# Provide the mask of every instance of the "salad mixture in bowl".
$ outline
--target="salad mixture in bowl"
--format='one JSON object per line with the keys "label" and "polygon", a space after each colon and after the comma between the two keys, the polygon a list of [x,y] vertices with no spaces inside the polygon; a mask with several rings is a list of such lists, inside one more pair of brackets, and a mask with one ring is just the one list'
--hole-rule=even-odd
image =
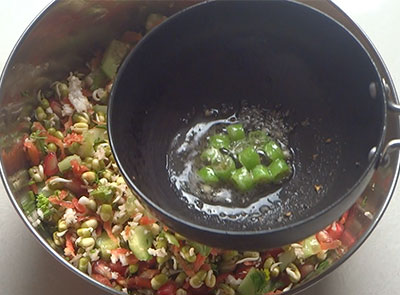
{"label": "salad mixture in bowl", "polygon": [[[339,220],[326,228],[302,241],[298,241],[284,247],[260,252],[217,249],[189,240],[160,223],[144,208],[127,186],[116,165],[109,145],[106,122],[108,97],[118,68],[126,55],[143,36],[138,32],[128,31],[117,40],[113,40],[106,49],[95,54],[85,67],[66,74],[63,80],[53,82],[49,88],[41,89],[37,94],[37,105],[33,113],[26,117],[31,131],[23,143],[25,153],[31,165],[28,171],[30,178],[30,191],[21,202],[23,209],[34,227],[44,230],[53,237],[47,241],[70,263],[84,273],[105,285],[128,294],[190,295],[201,294],[231,295],[238,294],[246,295],[279,294],[289,290],[321,273],[346,252],[346,243],[342,242],[347,213]],[[159,14],[150,14],[147,18],[145,28],[149,31],[167,17]],[[208,172],[203,169],[198,172],[205,182],[212,181]],[[288,177],[289,171],[286,165],[281,172]],[[227,130],[239,134],[239,124],[235,130]],[[267,153],[274,148],[268,146]]]}

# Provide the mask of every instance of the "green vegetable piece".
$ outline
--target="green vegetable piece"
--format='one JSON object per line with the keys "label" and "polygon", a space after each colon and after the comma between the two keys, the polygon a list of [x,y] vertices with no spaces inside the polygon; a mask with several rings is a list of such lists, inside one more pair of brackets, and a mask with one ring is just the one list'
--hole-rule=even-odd
{"label": "green vegetable piece", "polygon": [[257,149],[264,147],[265,144],[270,141],[270,139],[265,132],[260,130],[255,130],[257,131],[250,131],[248,134],[248,141],[250,145]]}
{"label": "green vegetable piece", "polygon": [[107,48],[104,54],[101,64],[101,68],[108,78],[112,79],[115,77],[118,68],[122,62],[124,58],[129,51],[130,48],[128,44],[122,42],[117,40],[113,40]]}
{"label": "green vegetable piece", "polygon": [[37,209],[40,209],[43,214],[43,218],[46,219],[47,219],[52,216],[53,212],[54,214],[54,209],[52,205],[46,196],[42,194],[38,194],[36,198],[36,205]]}
{"label": "green vegetable piece", "polygon": [[98,201],[103,204],[106,203],[106,204],[110,204],[112,200],[114,193],[114,192],[113,188],[107,185],[99,185],[98,187],[89,193],[89,195],[93,197]]}
{"label": "green vegetable piece", "polygon": [[227,127],[227,131],[229,136],[232,141],[236,141],[245,138],[245,132],[242,124],[232,124]]}
{"label": "green vegetable piece", "polygon": [[268,167],[271,172],[272,176],[274,182],[278,182],[284,178],[290,175],[290,169],[286,162],[282,159],[277,159],[273,161]]}
{"label": "green vegetable piece", "polygon": [[178,241],[175,236],[167,232],[164,232],[165,238],[167,239],[168,243],[172,244],[179,247],[180,245]]}
{"label": "green vegetable piece", "polygon": [[229,138],[226,134],[216,134],[212,136],[211,136],[209,140],[209,142],[210,146],[216,148],[216,149],[225,148],[229,148],[230,143],[230,139]]}
{"label": "green vegetable piece", "polygon": [[191,241],[186,242],[192,247],[194,248],[196,252],[201,254],[202,255],[206,257],[210,254],[211,250],[211,248],[207,246],[197,242]]}
{"label": "green vegetable piece", "polygon": [[115,249],[119,247],[118,243],[113,240],[108,236],[106,232],[103,232],[96,240],[96,247],[100,249],[100,253],[102,258],[106,260],[109,260],[111,255],[110,252],[110,251]]}
{"label": "green vegetable piece", "polygon": [[149,230],[144,226],[139,225],[131,230],[128,240],[129,247],[135,256],[141,261],[145,261],[150,259],[153,257],[148,253],[148,249],[152,246],[152,244],[154,238],[150,230]]}
{"label": "green vegetable piece", "polygon": [[231,178],[235,184],[240,190],[245,191],[250,189],[254,186],[254,182],[252,174],[244,167],[242,167],[232,172],[232,174]]}
{"label": "green vegetable piece", "polygon": [[236,166],[234,161],[230,156],[226,155],[222,155],[215,161],[214,162],[212,166],[211,166],[215,174],[219,179],[224,180],[228,180],[231,176],[232,172],[236,169]]}
{"label": "green vegetable piece", "polygon": [[208,149],[204,150],[200,157],[200,158],[204,163],[209,164],[213,163],[219,158],[222,156],[221,152],[217,149],[213,147],[209,148],[206,148]]}
{"label": "green vegetable piece", "polygon": [[83,140],[81,145],[78,150],[77,154],[83,158],[92,157],[94,152],[94,144],[97,142],[102,141],[107,139],[107,134],[106,130],[98,128],[93,128],[88,130],[83,133]]}
{"label": "green vegetable piece", "polygon": [[254,181],[257,183],[270,183],[274,180],[273,179],[272,173],[269,168],[264,165],[260,164],[259,164],[252,169],[252,173]]}
{"label": "green vegetable piece", "polygon": [[206,166],[197,171],[197,173],[200,177],[204,183],[209,184],[214,184],[218,182],[219,182],[219,178],[216,175],[214,171],[211,167]]}
{"label": "green vegetable piece", "polygon": [[247,139],[243,139],[236,141],[232,142],[231,147],[231,151],[236,155],[240,153],[245,149],[250,146],[251,146],[248,141]]}
{"label": "green vegetable piece", "polygon": [[289,248],[289,249],[285,251],[280,254],[278,259],[281,263],[279,266],[280,271],[283,272],[289,264],[295,261],[296,259],[296,255],[293,248]]}
{"label": "green vegetable piece", "polygon": [[247,147],[238,155],[239,159],[239,162],[245,167],[250,170],[254,168],[256,166],[260,164],[260,158],[257,152],[255,151],[253,147]]}
{"label": "green vegetable piece", "polygon": [[314,235],[307,238],[302,242],[303,248],[304,258],[306,259],[314,255],[315,255],[321,251],[321,247],[315,235]]}
{"label": "green vegetable piece", "polygon": [[100,112],[106,114],[107,114],[108,107],[106,106],[108,105],[103,105],[97,104],[93,106],[93,110],[96,112]]}
{"label": "green vegetable piece", "polygon": [[97,69],[88,74],[88,79],[91,79],[92,83],[90,87],[90,90],[93,91],[97,89],[105,86],[108,80],[107,76],[105,75],[104,71],[105,70]]}
{"label": "green vegetable piece", "polygon": [[279,145],[275,142],[274,141],[270,141],[265,145],[264,150],[268,158],[272,161],[276,160],[277,159],[283,159],[285,158],[282,150]]}
{"label": "green vegetable piece", "polygon": [[257,268],[252,268],[240,284],[238,288],[238,293],[241,295],[258,295],[262,293],[263,289],[267,286],[267,282],[266,277],[264,272],[256,269]]}
{"label": "green vegetable piece", "polygon": [[79,164],[81,164],[81,159],[78,155],[74,154],[66,157],[61,161],[58,163],[58,167],[60,172],[63,173],[68,170],[71,169],[71,161],[75,160],[78,161]]}

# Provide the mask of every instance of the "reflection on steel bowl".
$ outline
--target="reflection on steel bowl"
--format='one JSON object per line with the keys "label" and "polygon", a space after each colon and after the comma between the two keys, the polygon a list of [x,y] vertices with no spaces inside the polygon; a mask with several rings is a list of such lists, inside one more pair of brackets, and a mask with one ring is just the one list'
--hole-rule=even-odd
{"label": "reflection on steel bowl", "polygon": [[[351,209],[343,214],[341,219],[303,241],[297,241],[278,249],[271,249],[263,252],[226,250],[217,249],[191,241],[164,226],[151,216],[128,189],[116,166],[109,146],[106,127],[107,101],[118,66],[143,35],[170,15],[195,2],[138,1],[128,2],[95,1],[77,2],[55,2],[31,25],[15,49],[2,76],[0,94],[1,113],[0,118],[2,177],[11,200],[30,230],[53,256],[81,277],[109,292],[137,294],[250,294],[293,294],[313,284],[348,258],[368,236],[382,215],[391,197],[398,174],[398,157],[392,157],[389,165],[378,169],[368,187]],[[387,84],[389,97],[397,102],[390,78],[382,62],[367,39],[351,21],[332,3],[319,2],[312,5],[335,18],[356,35],[370,53]],[[399,138],[398,118],[389,114],[388,134]]]}

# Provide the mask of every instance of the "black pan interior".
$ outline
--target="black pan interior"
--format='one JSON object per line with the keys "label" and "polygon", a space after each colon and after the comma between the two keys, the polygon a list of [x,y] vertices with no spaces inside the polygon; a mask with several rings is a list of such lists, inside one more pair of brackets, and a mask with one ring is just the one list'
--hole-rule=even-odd
{"label": "black pan interior", "polygon": [[[266,231],[293,227],[306,218],[318,216],[343,196],[351,197],[354,187],[371,167],[367,157],[371,147],[380,145],[385,123],[385,105],[377,72],[369,57],[355,38],[333,20],[306,6],[286,1],[218,1],[201,5],[169,21],[168,26],[161,26],[148,35],[128,58],[122,68],[114,89],[110,113],[110,131],[113,148],[123,171],[141,194],[147,204],[156,209],[155,214],[169,225],[183,231],[193,238],[200,239],[179,223],[193,223],[206,230],[232,233]],[[254,105],[291,112],[287,122],[293,126],[289,144],[294,151],[295,175],[280,192],[280,202],[270,204],[265,212],[239,220],[221,219],[217,216],[208,216],[188,206],[178,198],[170,185],[166,169],[166,153],[176,132],[184,126],[182,120],[190,112],[203,111],[204,105],[211,106],[226,102],[237,104],[244,99]],[[340,208],[321,219],[318,226],[323,227],[341,214],[344,208]],[[374,99],[370,93],[371,82],[376,86],[377,95]],[[318,194],[314,185],[322,186]]]}

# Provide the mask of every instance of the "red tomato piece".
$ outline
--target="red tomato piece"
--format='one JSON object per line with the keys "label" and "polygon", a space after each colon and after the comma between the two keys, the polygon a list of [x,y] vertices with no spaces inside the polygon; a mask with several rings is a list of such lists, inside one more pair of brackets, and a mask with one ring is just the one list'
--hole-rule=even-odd
{"label": "red tomato piece", "polygon": [[115,262],[117,263],[109,263],[109,268],[110,266],[111,271],[116,272],[117,272],[122,276],[124,276],[126,273],[128,266],[123,266],[120,261]]}
{"label": "red tomato piece", "polygon": [[112,287],[112,285],[110,281],[110,280],[99,274],[92,274],[91,277],[97,281],[107,286]]}
{"label": "red tomato piece", "polygon": [[49,101],[50,107],[57,116],[62,117],[62,107],[60,103],[54,100]]}
{"label": "red tomato piece", "polygon": [[333,222],[332,225],[329,226],[326,231],[327,231],[330,237],[335,240],[339,239],[342,235],[344,231],[344,227],[341,223]]}
{"label": "red tomato piece", "polygon": [[53,176],[59,172],[57,156],[56,155],[54,152],[51,152],[45,156],[43,164],[44,168],[44,174],[48,177]]}
{"label": "red tomato piece", "polygon": [[81,166],[77,160],[71,160],[72,171],[76,177],[81,177],[81,175],[85,172],[89,171],[89,170],[86,166],[82,165]]}
{"label": "red tomato piece", "polygon": [[176,293],[177,288],[174,282],[170,281],[169,281],[159,288],[156,294],[159,295],[175,295]]}
{"label": "red tomato piece", "polygon": [[128,288],[132,289],[143,288],[151,289],[151,280],[149,279],[142,278],[138,276],[135,276],[128,279],[127,284]]}

